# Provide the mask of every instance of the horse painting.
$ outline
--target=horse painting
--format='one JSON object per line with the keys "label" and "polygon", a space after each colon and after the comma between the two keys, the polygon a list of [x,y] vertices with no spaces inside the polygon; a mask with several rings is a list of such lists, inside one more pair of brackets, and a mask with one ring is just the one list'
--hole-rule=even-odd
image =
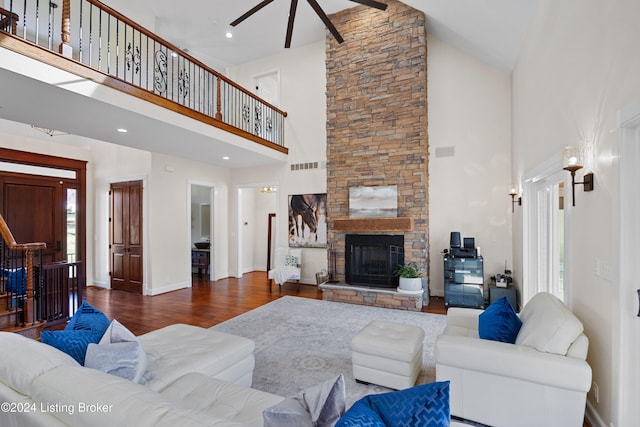
{"label": "horse painting", "polygon": [[[304,195],[294,195],[290,196],[289,205],[289,222],[290,226],[289,235],[289,240],[290,246],[297,247],[302,247],[306,246],[315,247],[326,247],[326,226],[325,222],[326,212],[326,194],[306,194]],[[319,239],[319,229],[321,225],[324,235]]]}

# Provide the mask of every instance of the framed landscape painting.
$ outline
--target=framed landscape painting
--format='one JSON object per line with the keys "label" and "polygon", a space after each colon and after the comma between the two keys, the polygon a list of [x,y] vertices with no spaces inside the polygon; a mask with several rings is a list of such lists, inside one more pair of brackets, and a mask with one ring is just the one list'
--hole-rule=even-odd
{"label": "framed landscape painting", "polygon": [[349,218],[384,218],[397,217],[397,185],[391,185],[387,186],[357,187],[349,187]]}
{"label": "framed landscape painting", "polygon": [[288,211],[289,217],[289,231],[288,235],[289,247],[327,248],[326,200],[327,196],[325,192],[319,194],[311,194],[289,195]]}

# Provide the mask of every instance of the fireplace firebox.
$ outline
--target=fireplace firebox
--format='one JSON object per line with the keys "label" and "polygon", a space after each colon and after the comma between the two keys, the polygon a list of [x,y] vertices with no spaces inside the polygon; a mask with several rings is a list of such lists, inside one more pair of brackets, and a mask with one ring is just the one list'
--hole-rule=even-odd
{"label": "fireplace firebox", "polygon": [[404,264],[404,235],[376,235],[346,234],[345,239],[345,276],[347,284],[354,285],[384,288],[397,288],[399,279],[393,274],[399,265]]}

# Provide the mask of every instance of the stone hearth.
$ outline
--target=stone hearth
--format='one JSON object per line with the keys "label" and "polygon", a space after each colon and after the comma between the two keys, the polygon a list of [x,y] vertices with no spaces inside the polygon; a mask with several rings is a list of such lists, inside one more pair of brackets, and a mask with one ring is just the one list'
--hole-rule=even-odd
{"label": "stone hearth", "polygon": [[346,284],[330,284],[326,283],[319,286],[323,293],[323,300],[373,306],[377,307],[398,309],[412,311],[421,311],[423,305],[428,305],[428,294],[425,302],[424,300],[423,293],[415,294],[402,293],[395,290],[355,286]]}

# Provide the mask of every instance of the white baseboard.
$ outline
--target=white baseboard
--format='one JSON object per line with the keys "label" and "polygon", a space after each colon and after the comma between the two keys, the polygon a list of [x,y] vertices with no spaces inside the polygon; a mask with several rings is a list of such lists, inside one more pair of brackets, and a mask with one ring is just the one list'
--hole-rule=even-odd
{"label": "white baseboard", "polygon": [[605,422],[600,416],[591,403],[587,400],[586,409],[586,418],[591,426],[592,427],[608,427]]}
{"label": "white baseboard", "polygon": [[[109,282],[93,281],[91,285],[91,286],[95,286],[107,289],[110,289],[110,285]],[[88,284],[87,286],[89,286]]]}
{"label": "white baseboard", "polygon": [[182,282],[183,283],[170,284],[172,285],[165,286],[161,288],[157,288],[147,289],[147,291],[146,295],[148,295],[152,296],[161,294],[173,291],[175,290],[187,288],[191,286],[190,283]]}

